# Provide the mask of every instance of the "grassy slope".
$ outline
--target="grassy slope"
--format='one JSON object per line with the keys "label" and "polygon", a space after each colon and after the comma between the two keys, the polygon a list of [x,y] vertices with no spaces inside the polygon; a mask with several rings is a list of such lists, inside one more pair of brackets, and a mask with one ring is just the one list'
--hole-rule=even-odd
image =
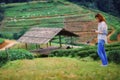
{"label": "grassy slope", "polygon": [[1,68],[0,69],[0,80],[120,80],[120,73],[119,69],[120,65],[116,65],[112,63],[110,63],[108,67],[102,67],[100,66],[100,62],[94,62],[89,60],[87,61],[82,61],[72,58],[39,58],[41,59],[27,60],[22,60],[12,61],[8,63]]}

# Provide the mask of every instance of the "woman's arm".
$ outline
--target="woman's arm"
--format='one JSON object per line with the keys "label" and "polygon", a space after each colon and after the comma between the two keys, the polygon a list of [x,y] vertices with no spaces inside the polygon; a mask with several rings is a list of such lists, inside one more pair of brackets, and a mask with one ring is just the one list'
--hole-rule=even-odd
{"label": "woman's arm", "polygon": [[98,34],[103,34],[103,32],[101,31],[95,30],[95,33]]}
{"label": "woman's arm", "polygon": [[102,23],[101,26],[102,26],[100,30],[95,30],[96,35],[97,34],[100,34],[107,35],[107,27],[106,23]]}

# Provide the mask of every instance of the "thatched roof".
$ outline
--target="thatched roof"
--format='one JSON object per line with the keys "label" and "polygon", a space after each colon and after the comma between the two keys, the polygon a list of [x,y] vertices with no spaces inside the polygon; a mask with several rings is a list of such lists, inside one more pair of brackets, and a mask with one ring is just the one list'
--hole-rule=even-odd
{"label": "thatched roof", "polygon": [[79,35],[77,35],[62,28],[43,28],[35,27],[37,28],[32,28],[28,31],[21,37],[20,37],[18,41],[24,43],[30,43],[41,44],[45,44],[49,42],[51,40],[57,35],[73,36],[77,37]]}

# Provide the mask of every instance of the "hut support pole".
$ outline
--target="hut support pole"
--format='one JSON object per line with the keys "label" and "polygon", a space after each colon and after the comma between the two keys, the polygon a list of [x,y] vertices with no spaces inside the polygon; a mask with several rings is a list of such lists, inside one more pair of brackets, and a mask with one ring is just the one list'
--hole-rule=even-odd
{"label": "hut support pole", "polygon": [[46,44],[47,46],[48,49],[48,43]]}
{"label": "hut support pole", "polygon": [[36,43],[36,49],[38,49],[38,45]]}
{"label": "hut support pole", "polygon": [[41,47],[41,45],[39,45],[39,50]]}
{"label": "hut support pole", "polygon": [[61,35],[59,35],[59,37],[60,49],[62,46],[61,39]]}
{"label": "hut support pole", "polygon": [[50,42],[50,47],[51,45],[51,40]]}
{"label": "hut support pole", "polygon": [[25,43],[25,48],[28,49],[27,43]]}
{"label": "hut support pole", "polygon": [[71,35],[71,43],[73,49],[73,39]]}

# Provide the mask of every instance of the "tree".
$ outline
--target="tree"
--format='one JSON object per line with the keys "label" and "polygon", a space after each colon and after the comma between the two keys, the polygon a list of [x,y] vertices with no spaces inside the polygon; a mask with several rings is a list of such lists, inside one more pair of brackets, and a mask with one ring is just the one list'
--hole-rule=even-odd
{"label": "tree", "polygon": [[83,5],[90,8],[98,9],[105,12],[109,12],[108,13],[113,15],[118,16],[120,17],[120,6],[119,8],[120,4],[120,0],[68,0],[70,1],[78,3],[76,4],[80,3],[80,5]]}
{"label": "tree", "polygon": [[[119,7],[120,6],[120,0],[113,0],[113,3],[118,12],[120,14],[120,7]],[[120,16],[120,15],[119,16]]]}

